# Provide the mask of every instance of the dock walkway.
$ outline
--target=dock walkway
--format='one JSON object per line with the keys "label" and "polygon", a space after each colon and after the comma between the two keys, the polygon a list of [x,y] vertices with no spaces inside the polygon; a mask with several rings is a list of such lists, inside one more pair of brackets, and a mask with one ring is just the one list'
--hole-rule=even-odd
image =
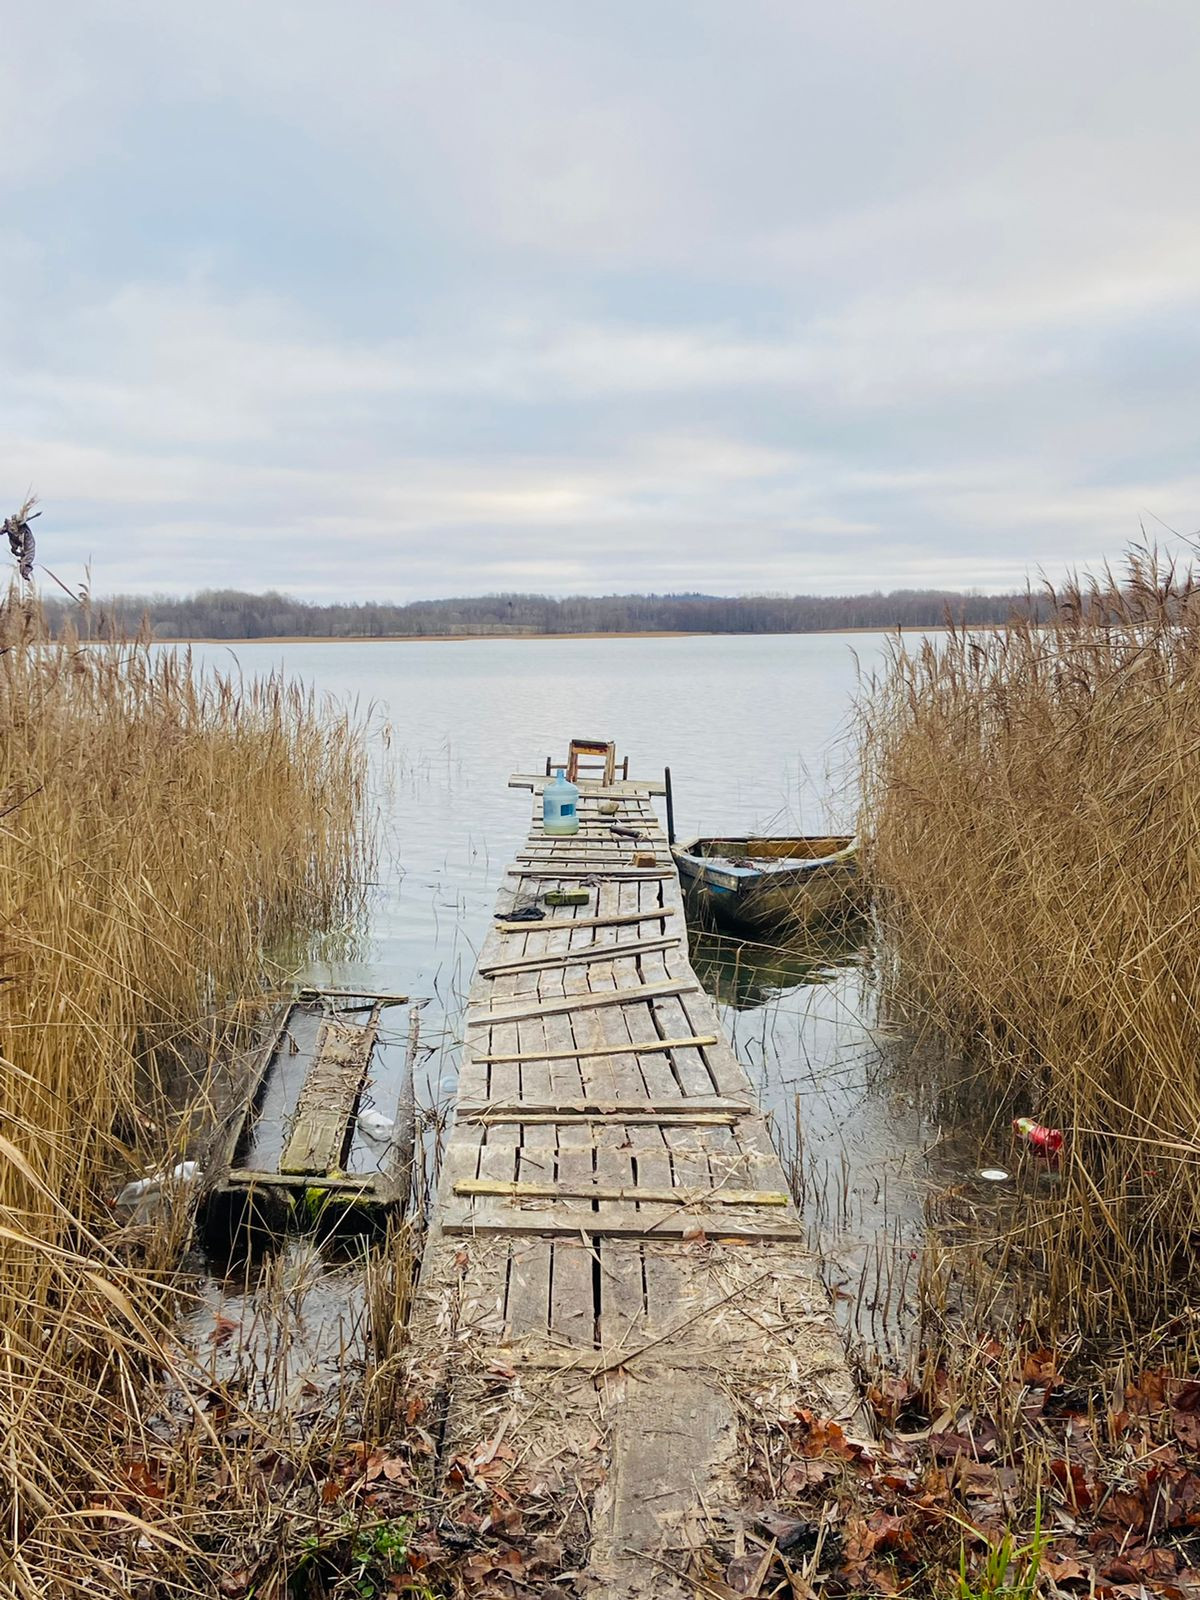
{"label": "dock walkway", "polygon": [[[526,1490],[559,1502],[578,1592],[626,1597],[695,1594],[683,1575],[703,1547],[735,1532],[744,1512],[742,1469],[749,1430],[786,1417],[797,1404],[848,1418],[858,1398],[763,1115],[690,964],[680,884],[651,800],[662,788],[648,783],[582,784],[580,833],[563,839],[542,833],[539,777],[516,777],[511,785],[533,789],[534,812],[527,841],[508,871],[468,1000],[456,1122],[446,1152],[433,1231],[425,1254],[414,1335],[417,1360],[437,1375],[445,1407],[442,1459],[509,1459]],[[592,888],[588,905],[546,910],[545,920],[521,923],[498,920],[552,888],[581,886]]]}

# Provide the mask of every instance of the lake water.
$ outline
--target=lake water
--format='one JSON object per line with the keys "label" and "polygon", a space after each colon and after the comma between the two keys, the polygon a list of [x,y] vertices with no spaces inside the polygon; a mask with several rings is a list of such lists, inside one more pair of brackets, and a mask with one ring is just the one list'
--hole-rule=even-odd
{"label": "lake water", "polygon": [[[851,831],[856,806],[849,730],[860,676],[883,665],[888,644],[884,634],[430,642],[306,642],[195,647],[199,661],[253,675],[280,668],[370,719],[384,842],[380,878],[371,891],[369,937],[355,961],[320,964],[305,975],[338,987],[363,987],[430,997],[421,1019],[426,1050],[419,1090],[425,1103],[449,1101],[454,1091],[461,1009],[504,868],[525,835],[531,796],[506,787],[511,772],[540,772],[548,755],[564,761],[570,737],[613,738],[636,778],[672,773],[677,834]],[[896,1045],[878,1031],[864,954],[852,945],[810,962],[794,956],[700,940],[695,959],[803,1186],[807,1220],[851,1324],[875,1338],[906,1296],[903,1283],[921,1234],[925,1185],[961,1173],[976,1155],[928,1121],[894,1069]]]}

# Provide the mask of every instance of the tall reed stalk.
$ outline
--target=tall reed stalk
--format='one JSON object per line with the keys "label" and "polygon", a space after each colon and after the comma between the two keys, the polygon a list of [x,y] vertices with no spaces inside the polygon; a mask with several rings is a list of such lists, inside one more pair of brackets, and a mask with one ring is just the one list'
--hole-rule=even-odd
{"label": "tall reed stalk", "polygon": [[978,1059],[1008,1112],[1031,1112],[1068,1133],[1061,1178],[1046,1174],[1018,1216],[1008,1243],[1038,1267],[1054,1317],[1134,1337],[1169,1319],[1185,1331],[1200,1293],[1197,1244],[1200,1239],[1200,593],[1193,569],[1138,547],[1121,573],[1071,581],[1049,593],[1043,621],[982,634],[957,629],[912,648],[899,644],[862,703],[865,856],[877,890],[893,993],[912,1016],[931,1022]]}
{"label": "tall reed stalk", "polygon": [[96,1539],[119,1531],[169,1549],[170,1534],[140,1532],[120,1493],[123,1454],[139,1433],[137,1394],[146,1376],[173,1361],[160,1276],[122,1256],[112,1242],[111,1192],[147,1157],[178,1160],[164,1106],[165,1075],[223,1021],[237,1020],[263,990],[273,947],[351,915],[370,847],[363,825],[364,751],[358,729],[277,676],[253,683],[196,672],[188,655],[153,650],[145,640],[92,643],[48,638],[35,605],[10,596],[0,611],[0,1590],[20,1596],[124,1592],[129,1573],[120,1550]]}

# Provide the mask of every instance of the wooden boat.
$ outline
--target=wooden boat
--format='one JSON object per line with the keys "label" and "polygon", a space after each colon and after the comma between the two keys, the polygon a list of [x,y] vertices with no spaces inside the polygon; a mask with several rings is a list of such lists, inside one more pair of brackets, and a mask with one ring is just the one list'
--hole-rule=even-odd
{"label": "wooden boat", "polygon": [[699,838],[671,847],[689,905],[712,912],[717,920],[742,931],[777,938],[799,928],[822,922],[834,922],[852,913],[857,906],[858,840],[850,836],[799,836],[795,837]]}

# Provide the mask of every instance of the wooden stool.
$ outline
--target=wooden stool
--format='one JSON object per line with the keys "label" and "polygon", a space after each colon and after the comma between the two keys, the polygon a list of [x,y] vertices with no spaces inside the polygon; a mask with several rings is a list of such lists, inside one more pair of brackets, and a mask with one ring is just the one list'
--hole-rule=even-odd
{"label": "wooden stool", "polygon": [[[615,781],[616,773],[615,742],[573,739],[570,744],[566,775],[568,780],[573,782],[582,776],[590,776],[596,782],[596,775],[602,774],[598,780],[605,786],[609,786]],[[628,778],[628,757],[623,761],[623,777]]]}

